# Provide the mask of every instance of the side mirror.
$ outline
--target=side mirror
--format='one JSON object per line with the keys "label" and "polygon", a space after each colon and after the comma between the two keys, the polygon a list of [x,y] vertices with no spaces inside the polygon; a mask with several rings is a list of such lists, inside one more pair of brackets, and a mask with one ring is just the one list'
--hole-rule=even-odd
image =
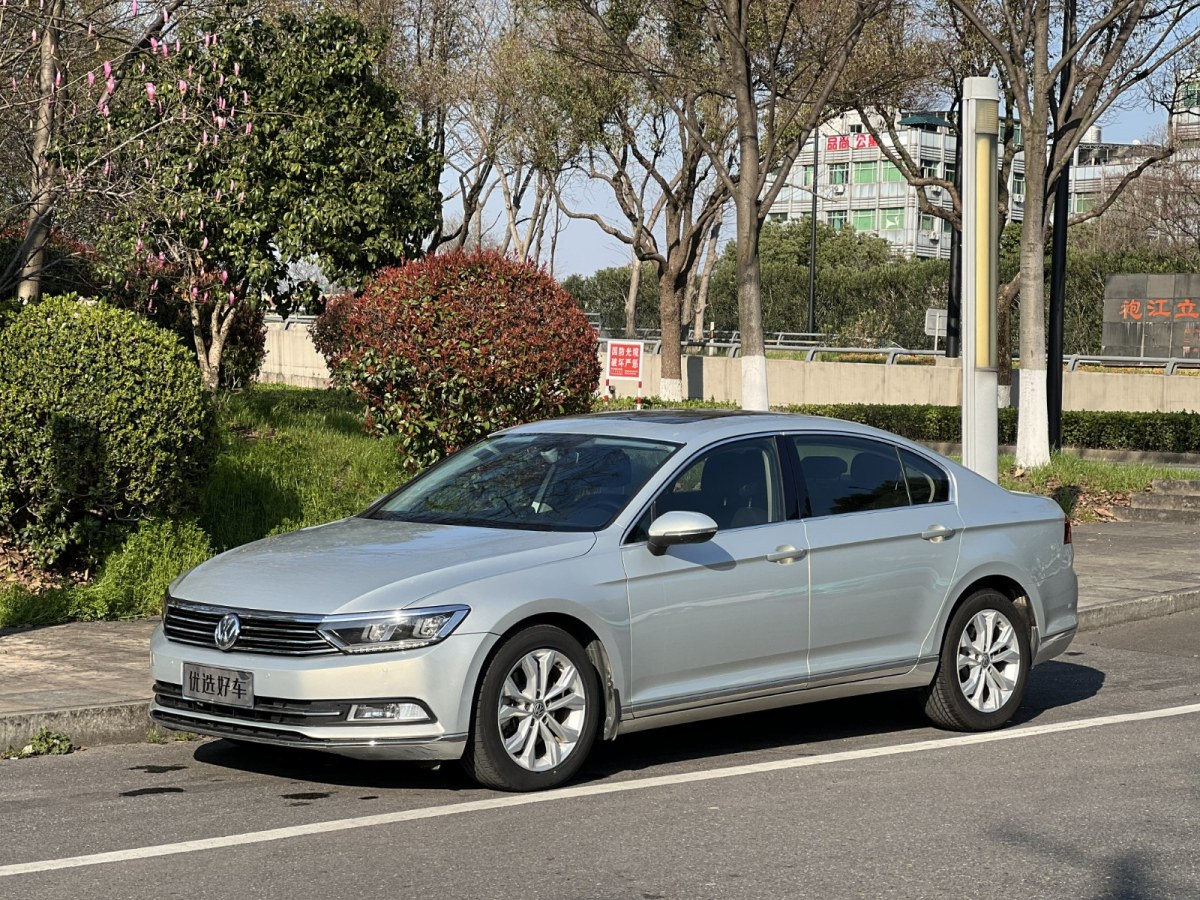
{"label": "side mirror", "polygon": [[708,516],[698,512],[682,511],[673,511],[665,513],[654,520],[649,527],[648,548],[651,554],[657,556],[663,555],[668,547],[681,544],[696,544],[708,541],[717,533],[718,528],[717,523]]}

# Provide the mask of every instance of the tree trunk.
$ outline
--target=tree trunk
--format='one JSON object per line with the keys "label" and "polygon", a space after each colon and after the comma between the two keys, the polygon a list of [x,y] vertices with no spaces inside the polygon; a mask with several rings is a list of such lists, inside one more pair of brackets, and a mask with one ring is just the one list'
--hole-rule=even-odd
{"label": "tree trunk", "polygon": [[704,323],[711,277],[718,259],[717,253],[721,223],[719,218],[711,227],[707,241],[703,266],[699,283],[695,297],[693,311],[693,334],[697,340],[703,340],[705,332]]}
{"label": "tree trunk", "polygon": [[632,253],[630,268],[630,284],[625,305],[625,321],[623,334],[625,338],[634,338],[636,334],[636,314],[637,296],[640,285],[641,269],[641,262],[635,249]]}
{"label": "tree trunk", "polygon": [[22,304],[34,303],[40,298],[46,246],[48,242],[53,211],[55,169],[49,157],[55,131],[57,94],[56,81],[59,70],[59,35],[65,0],[53,0],[41,38],[40,49],[39,100],[32,138],[32,170],[30,207],[27,220],[26,253],[21,265],[17,294]]}
{"label": "tree trunk", "polygon": [[686,278],[682,276],[677,264],[660,270],[659,282],[661,335],[659,396],[664,400],[677,401],[683,399],[682,386],[681,317],[683,298],[686,287]]}
{"label": "tree trunk", "polygon": [[1046,369],[1047,363],[1044,312],[1044,258],[1043,215],[1041,210],[1026,208],[1026,217],[1022,224],[1020,275],[1020,344],[1019,421],[1016,465],[1030,469],[1050,462],[1046,384]]}
{"label": "tree trunk", "polygon": [[743,181],[738,185],[737,210],[737,270],[739,325],[742,361],[741,406],[746,409],[766,411],[769,407],[765,350],[762,325],[761,286],[761,274],[759,254],[760,231],[757,213],[757,198],[751,189],[754,182]]}

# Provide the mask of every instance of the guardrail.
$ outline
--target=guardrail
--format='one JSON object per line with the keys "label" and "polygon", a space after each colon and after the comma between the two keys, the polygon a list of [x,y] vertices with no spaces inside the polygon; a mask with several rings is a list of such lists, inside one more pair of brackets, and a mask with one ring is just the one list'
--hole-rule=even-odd
{"label": "guardrail", "polygon": [[1080,365],[1093,365],[1106,368],[1163,368],[1163,375],[1172,375],[1180,369],[1200,369],[1200,359],[1194,358],[1160,357],[1118,357],[1078,354],[1063,358],[1068,372],[1076,371]]}

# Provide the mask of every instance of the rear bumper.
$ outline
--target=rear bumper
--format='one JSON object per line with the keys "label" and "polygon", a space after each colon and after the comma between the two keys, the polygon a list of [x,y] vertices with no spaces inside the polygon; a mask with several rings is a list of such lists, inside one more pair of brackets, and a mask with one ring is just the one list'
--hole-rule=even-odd
{"label": "rear bumper", "polygon": [[1033,665],[1037,665],[1060,655],[1068,648],[1077,632],[1077,628],[1073,627],[1055,634],[1041,637],[1036,626],[1032,629],[1031,640],[1034,658]]}

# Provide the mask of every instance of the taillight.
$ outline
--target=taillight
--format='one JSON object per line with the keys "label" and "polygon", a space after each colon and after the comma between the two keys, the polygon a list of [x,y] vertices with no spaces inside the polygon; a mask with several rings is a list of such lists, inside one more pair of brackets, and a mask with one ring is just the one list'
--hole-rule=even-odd
{"label": "taillight", "polygon": [[1071,545],[1073,542],[1072,537],[1072,525],[1071,520],[1067,517],[1064,524],[1064,545]]}

